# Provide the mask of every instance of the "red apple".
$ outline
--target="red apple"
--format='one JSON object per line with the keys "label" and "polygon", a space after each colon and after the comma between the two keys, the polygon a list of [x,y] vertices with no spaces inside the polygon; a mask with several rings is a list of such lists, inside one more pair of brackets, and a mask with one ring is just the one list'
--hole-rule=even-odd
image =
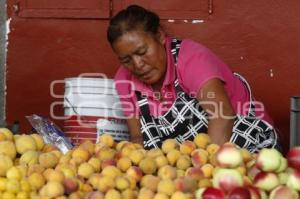
{"label": "red apple", "polygon": [[260,170],[267,172],[272,172],[280,168],[281,160],[282,156],[280,152],[275,149],[274,149],[265,148],[261,150],[258,155],[256,165]]}
{"label": "red apple", "polygon": [[257,174],[254,179],[254,185],[261,189],[266,191],[270,191],[280,184],[279,180],[276,174],[275,173],[267,172],[261,172]]}
{"label": "red apple", "polygon": [[289,167],[291,167],[295,169],[300,171],[300,146],[296,147],[295,147],[291,149],[290,149],[287,155],[287,158]]}
{"label": "red apple", "polygon": [[270,199],[299,199],[299,195],[298,195],[297,191],[294,190],[286,186],[278,186],[278,187],[271,191],[269,198]]}
{"label": "red apple", "polygon": [[247,190],[248,189],[250,193],[251,199],[261,199],[260,192],[259,188],[258,188],[254,186],[247,186]]}
{"label": "red apple", "polygon": [[199,199],[225,199],[225,195],[223,191],[221,189],[210,187],[206,188],[205,189],[202,193],[200,198],[196,198]]}
{"label": "red apple", "polygon": [[220,167],[227,168],[233,168],[237,167],[243,163],[243,160],[241,152],[233,145],[227,144],[225,144],[221,146],[216,154],[216,157],[217,163]]}
{"label": "red apple", "polygon": [[235,188],[228,194],[227,199],[251,199],[251,195],[249,190],[245,187],[237,187]]}
{"label": "red apple", "polygon": [[295,170],[291,172],[288,177],[286,184],[287,186],[298,191],[300,191],[300,171]]}
{"label": "red apple", "polygon": [[243,186],[243,178],[241,174],[237,170],[233,169],[230,169],[220,168],[218,169],[217,169],[213,177],[213,181],[212,182],[214,187],[219,188],[226,192],[230,192],[232,190],[237,187]]}

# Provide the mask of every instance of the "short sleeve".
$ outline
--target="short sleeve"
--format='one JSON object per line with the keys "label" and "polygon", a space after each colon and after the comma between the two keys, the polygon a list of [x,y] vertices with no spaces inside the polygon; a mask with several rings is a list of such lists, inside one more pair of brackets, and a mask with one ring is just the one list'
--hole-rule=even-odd
{"label": "short sleeve", "polygon": [[120,101],[123,111],[124,116],[129,118],[138,116],[138,111],[135,105],[136,99],[136,98],[133,88],[131,79],[129,73],[124,68],[120,67],[116,74],[114,78],[117,92],[119,96]]}
{"label": "short sleeve", "polygon": [[224,76],[222,71],[226,69],[227,71],[227,66],[213,53],[207,48],[200,44],[190,40],[183,40],[179,53],[178,62],[178,77],[179,81],[183,86],[187,92],[192,93],[197,93],[206,82],[214,78],[217,78],[221,80],[226,84]]}

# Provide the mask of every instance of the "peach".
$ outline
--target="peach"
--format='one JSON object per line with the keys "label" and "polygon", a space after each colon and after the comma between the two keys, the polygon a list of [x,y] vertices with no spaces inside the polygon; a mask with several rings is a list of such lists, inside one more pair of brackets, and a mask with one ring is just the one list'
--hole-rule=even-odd
{"label": "peach", "polygon": [[9,156],[0,154],[0,163],[1,161],[0,168],[0,177],[3,176],[5,176],[7,171],[13,166],[13,163],[10,157]]}
{"label": "peach", "polygon": [[147,187],[145,188],[152,190],[150,191],[156,192],[157,190],[158,183],[160,182],[160,178],[157,176],[152,175],[148,174],[148,175],[143,176],[140,183],[141,187]]}
{"label": "peach", "polygon": [[30,183],[26,180],[25,179],[20,181],[21,190],[25,192],[30,192],[31,191],[31,187]]}
{"label": "peach", "polygon": [[144,152],[140,150],[133,150],[135,151],[131,151],[131,154],[130,152],[129,157],[133,164],[138,165],[139,163],[145,156]]}
{"label": "peach", "polygon": [[243,186],[243,178],[241,174],[236,170],[232,169],[220,168],[214,171],[213,180],[212,182],[214,187],[219,188],[225,191],[225,192],[229,192],[235,188],[241,186]]}
{"label": "peach", "polygon": [[136,189],[137,185],[137,181],[133,178],[129,176],[126,175],[126,176],[128,179],[130,183],[130,189],[133,189],[131,190]]}
{"label": "peach", "polygon": [[214,172],[214,168],[211,164],[207,163],[208,164],[204,164],[202,167],[201,165],[201,169],[205,178],[211,178],[212,176],[213,170]]}
{"label": "peach", "polygon": [[[115,147],[117,151],[121,151],[121,150],[125,145],[129,143],[129,141],[125,140],[123,140],[121,141],[117,143],[116,142],[116,147]],[[99,144],[98,142],[97,144]]]}
{"label": "peach", "polygon": [[92,185],[91,185],[87,183],[84,183],[80,185],[80,191],[85,192],[83,193],[87,193],[93,191],[93,189]]}
{"label": "peach", "polygon": [[104,196],[102,192],[98,191],[95,191],[87,193],[87,196],[86,194],[85,199],[104,199]]}
{"label": "peach", "polygon": [[27,151],[33,150],[33,151],[37,150],[37,146],[35,141],[34,138],[29,135],[21,135],[15,142],[16,150],[19,154],[23,154]]}
{"label": "peach", "polygon": [[13,160],[15,159],[16,155],[17,151],[16,153],[16,148],[14,143],[11,141],[0,141],[0,154],[7,155],[9,157]]}
{"label": "peach", "polygon": [[209,154],[210,155],[214,154],[219,150],[220,146],[218,144],[212,143],[208,145],[207,144],[206,150]]}
{"label": "peach", "polygon": [[126,172],[126,175],[132,178],[137,182],[139,182],[143,175],[143,173],[141,169],[139,167],[135,166],[131,166]]}
{"label": "peach", "polygon": [[21,189],[20,182],[18,180],[14,179],[8,179],[6,183],[6,191],[9,192],[16,194],[17,193],[21,191]]}
{"label": "peach", "polygon": [[91,175],[87,181],[88,183],[92,185],[93,189],[96,189],[98,185],[99,181],[103,175],[98,173],[95,173]]}
{"label": "peach", "polygon": [[177,169],[176,170],[176,175],[177,177],[181,177],[185,176],[185,170]]}
{"label": "peach", "polygon": [[175,139],[168,139],[164,141],[163,142],[161,148],[162,151],[166,154],[170,152],[171,150],[178,149],[179,145]]}
{"label": "peach", "polygon": [[43,187],[46,181],[42,174],[38,173],[35,173],[31,174],[28,178],[28,182],[30,183],[32,190],[36,190],[36,191],[40,189],[42,187]]}
{"label": "peach", "polygon": [[153,148],[151,149],[146,152],[146,156],[149,157],[155,158],[159,156],[164,156],[164,152],[159,148]]}
{"label": "peach", "polygon": [[102,161],[101,164],[101,169],[103,169],[108,166],[117,166],[117,163],[115,159],[106,159]]}
{"label": "peach", "polygon": [[179,191],[176,191],[171,195],[171,199],[187,199],[187,197],[184,193]]}
{"label": "peach", "polygon": [[154,192],[144,187],[142,187],[139,191],[137,199],[153,199],[154,195]]}
{"label": "peach", "polygon": [[201,167],[203,165],[207,163],[208,159],[208,154],[205,150],[201,149],[197,149],[195,150],[191,153],[191,157],[192,165],[197,167]]}
{"label": "peach", "polygon": [[113,147],[115,143],[114,144],[114,140],[113,137],[109,134],[102,134],[99,138],[99,142],[102,143],[103,143],[108,146],[111,147]]}
{"label": "peach", "polygon": [[84,197],[83,193],[82,193],[78,191],[76,192],[72,192],[74,193],[70,194],[68,199],[84,199]]}
{"label": "peach", "polygon": [[216,158],[216,154],[213,154],[209,156],[209,158],[208,163],[212,164],[214,167],[218,166],[218,164]]}
{"label": "peach", "polygon": [[115,186],[118,190],[122,191],[128,189],[130,187],[130,183],[129,179],[125,176],[117,176],[115,179]]}
{"label": "peach", "polygon": [[167,160],[166,156],[162,155],[158,155],[160,156],[155,157],[155,161],[157,165],[158,168],[160,168],[168,164],[168,158]]}
{"label": "peach", "polygon": [[185,175],[190,177],[196,180],[199,180],[205,177],[204,176],[202,169],[198,167],[191,167],[187,169]]}
{"label": "peach", "polygon": [[270,191],[279,185],[279,180],[276,174],[275,173],[265,172],[261,172],[257,174],[254,179],[254,185],[259,188],[266,191]]}
{"label": "peach", "polygon": [[114,178],[113,180],[110,176],[106,176],[102,175],[102,177],[101,175],[97,185],[97,189],[103,193],[107,192],[109,189],[113,189],[115,187],[115,183]]}
{"label": "peach", "polygon": [[153,198],[154,199],[169,199],[169,196],[163,193],[156,193]]}
{"label": "peach", "polygon": [[216,157],[217,163],[220,167],[227,168],[234,168],[240,166],[243,162],[242,155],[240,151],[234,146],[227,144],[223,144],[216,153]]}
{"label": "peach", "polygon": [[180,177],[176,179],[175,179],[174,183],[175,185],[175,189],[182,192],[194,192],[197,188],[198,187],[197,182],[196,180],[188,176],[183,176],[185,177]]}
{"label": "peach", "polygon": [[186,155],[184,155],[180,157],[179,158],[176,163],[176,167],[179,169],[185,170],[190,167],[192,163],[191,164],[191,160],[190,156]]}
{"label": "peach", "polygon": [[30,199],[30,196],[28,192],[20,191],[22,192],[18,192],[16,195],[16,198],[19,199]]}
{"label": "peach", "polygon": [[134,144],[129,142],[130,143],[125,144],[123,148],[121,150],[121,156],[124,157],[128,157],[132,151],[136,150],[136,148]]}
{"label": "peach", "polygon": [[106,192],[108,193],[106,193],[104,198],[107,199],[121,199],[121,193],[118,191],[114,189],[111,189]]}
{"label": "peach", "polygon": [[194,141],[194,142],[198,148],[200,148],[205,149],[211,142],[211,140],[207,133],[200,133],[196,135],[193,141]]}
{"label": "peach", "polygon": [[59,160],[54,153],[49,152],[47,153],[41,153],[39,157],[39,164],[45,168],[53,168],[58,164]]}
{"label": "peach", "polygon": [[287,179],[286,185],[291,188],[295,190],[300,191],[300,171],[295,170],[293,171],[289,174],[289,175]]}
{"label": "peach", "polygon": [[63,182],[63,179],[64,181],[65,177],[62,171],[56,170],[51,169],[48,173],[48,174],[45,175],[46,170],[43,174],[47,181],[52,181],[61,182],[59,183]]}
{"label": "peach", "polygon": [[43,148],[45,144],[43,139],[41,135],[34,133],[35,134],[30,134],[30,135],[34,140],[35,141],[37,150],[41,151]]}
{"label": "peach", "polygon": [[21,171],[18,167],[14,166],[10,168],[9,168],[6,173],[6,177],[9,179],[12,179],[21,180],[22,176],[23,178]]}
{"label": "peach", "polygon": [[94,153],[95,149],[95,145],[92,141],[88,140],[89,141],[85,141],[79,145],[79,148],[81,148],[87,151],[88,151],[88,153],[92,155]]}
{"label": "peach", "polygon": [[27,176],[29,176],[34,173],[38,173],[43,174],[43,173],[45,170],[45,169],[42,165],[38,164],[36,164],[28,166],[27,172]]}
{"label": "peach", "polygon": [[16,198],[14,193],[10,192],[7,192],[7,191],[3,193],[2,196],[3,199],[15,199]]}
{"label": "peach", "polygon": [[0,142],[3,141],[7,140],[6,139],[6,135],[5,137],[4,133],[0,132]]}
{"label": "peach", "polygon": [[170,150],[167,154],[167,158],[170,165],[174,166],[181,155],[182,155],[179,150],[175,149]]}
{"label": "peach", "polygon": [[94,167],[90,164],[86,162],[84,163],[82,163],[78,168],[78,175],[79,175],[87,179],[95,172]]}
{"label": "peach", "polygon": [[112,178],[113,179],[114,179],[118,176],[121,176],[122,172],[121,173],[120,169],[115,166],[108,166],[104,168],[101,173],[102,174],[106,176],[108,176]]}
{"label": "peach", "polygon": [[190,155],[192,152],[193,151],[197,148],[196,147],[195,143],[189,140],[185,140],[184,143],[183,141],[181,145],[180,143],[180,152],[183,154]]}
{"label": "peach", "polygon": [[93,157],[91,158],[90,158],[88,162],[93,168],[95,172],[99,172],[101,169],[101,161],[97,158]]}
{"label": "peach", "polygon": [[300,146],[296,146],[298,147],[293,147],[292,150],[291,148],[287,154],[288,166],[293,168],[297,170],[300,170]]}
{"label": "peach", "polygon": [[169,196],[173,195],[171,194],[174,193],[176,189],[174,181],[173,181],[170,179],[162,179],[158,184],[157,188],[157,192],[164,193]]}
{"label": "peach", "polygon": [[212,187],[212,181],[210,179],[204,178],[205,179],[200,179],[198,183],[198,187],[200,188],[207,187]]}
{"label": "peach", "polygon": [[104,146],[106,147],[102,147],[96,154],[96,157],[100,159],[102,161],[108,159],[114,159],[116,154],[116,151],[115,150],[108,147],[109,146]]}
{"label": "peach", "polygon": [[127,189],[125,190],[121,193],[122,199],[136,199],[137,197],[137,192],[131,189]]}
{"label": "peach", "polygon": [[0,128],[0,134],[3,134],[5,138],[5,140],[9,140],[12,141],[13,139],[13,133],[7,128]]}
{"label": "peach", "polygon": [[161,179],[170,179],[172,180],[176,178],[177,176],[176,168],[169,165],[167,165],[162,167],[158,170],[157,176],[158,175]]}
{"label": "peach", "polygon": [[258,155],[256,164],[259,169],[266,172],[271,172],[276,170],[280,167],[281,161],[282,156],[280,152],[279,152],[275,149],[273,149],[265,148],[261,150]]}
{"label": "peach", "polygon": [[299,194],[294,190],[286,186],[279,186],[277,187],[271,191],[270,196],[269,194],[269,199],[283,199],[281,198],[290,199],[297,199],[299,198]]}
{"label": "peach", "polygon": [[157,166],[154,158],[148,157],[146,157],[140,161],[139,166],[145,175],[146,174],[152,174],[156,172],[157,168]]}
{"label": "peach", "polygon": [[72,153],[72,158],[78,158],[76,157],[83,159],[84,161],[88,161],[88,160],[90,157],[90,155],[88,151],[82,148],[77,147],[77,148],[74,149]]}
{"label": "peach", "polygon": [[42,188],[45,189],[45,196],[50,197],[48,198],[53,198],[63,195],[64,191],[64,188],[62,184],[58,182],[52,181],[49,182]]}
{"label": "peach", "polygon": [[130,158],[128,157],[124,157],[120,158],[117,162],[117,166],[122,172],[126,172],[128,169],[129,168],[132,166],[132,162]]}
{"label": "peach", "polygon": [[57,147],[51,144],[45,144],[41,152],[45,152],[43,153],[50,152],[55,150],[59,150]]}
{"label": "peach", "polygon": [[74,192],[75,192],[79,189],[79,185],[78,181],[74,178],[65,178],[62,182],[62,184],[64,188],[64,192],[69,195]]}

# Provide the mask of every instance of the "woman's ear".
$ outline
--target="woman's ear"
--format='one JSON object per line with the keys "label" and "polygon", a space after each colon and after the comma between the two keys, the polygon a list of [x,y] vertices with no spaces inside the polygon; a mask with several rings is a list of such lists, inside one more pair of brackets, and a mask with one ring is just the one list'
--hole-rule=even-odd
{"label": "woman's ear", "polygon": [[158,40],[159,38],[160,43],[164,45],[166,41],[166,34],[162,28],[160,27],[159,27],[157,35]]}

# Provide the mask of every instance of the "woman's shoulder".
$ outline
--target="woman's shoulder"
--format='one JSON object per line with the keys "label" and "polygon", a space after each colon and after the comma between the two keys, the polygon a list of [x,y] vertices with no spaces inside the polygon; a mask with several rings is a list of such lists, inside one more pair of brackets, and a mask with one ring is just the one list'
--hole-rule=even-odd
{"label": "woman's shoulder", "polygon": [[130,80],[131,78],[131,73],[125,68],[121,65],[118,69],[114,77],[114,79],[115,81],[120,80]]}
{"label": "woman's shoulder", "polygon": [[182,41],[180,51],[182,51],[194,54],[197,53],[211,53],[211,52],[206,46],[199,42],[191,39],[185,38],[187,39],[182,39]]}

